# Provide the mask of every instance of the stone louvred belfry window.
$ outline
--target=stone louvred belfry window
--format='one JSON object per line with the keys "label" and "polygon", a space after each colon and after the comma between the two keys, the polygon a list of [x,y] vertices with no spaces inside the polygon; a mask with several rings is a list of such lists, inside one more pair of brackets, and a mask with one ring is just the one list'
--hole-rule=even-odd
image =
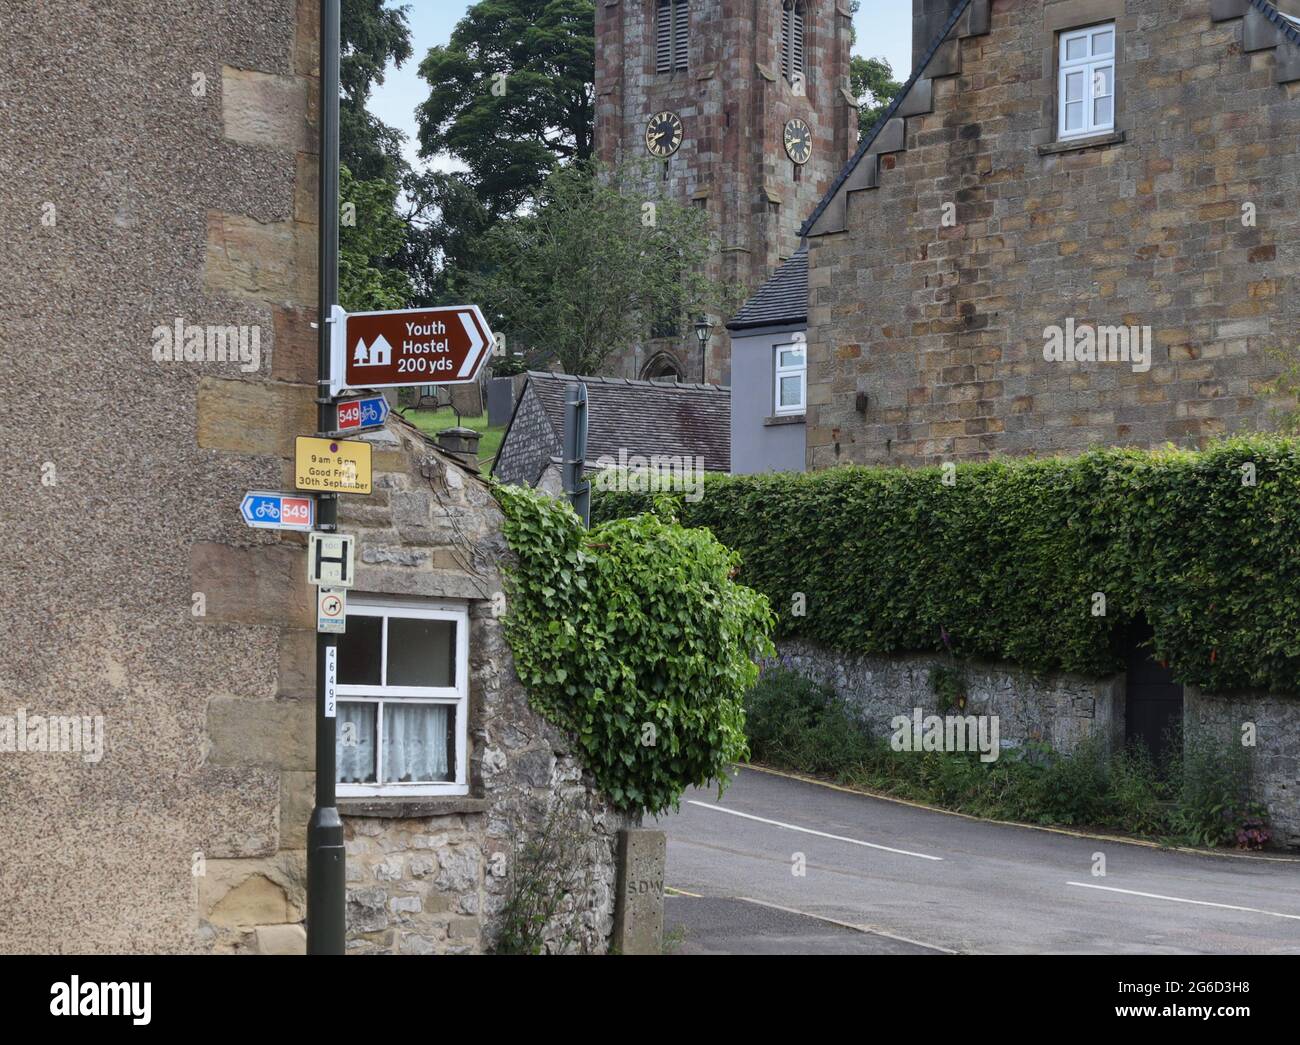
{"label": "stone louvred belfry window", "polygon": [[805,72],[805,47],[804,40],[805,0],[783,0],[781,16],[781,62],[782,72],[788,81],[793,83],[797,77],[802,77]]}
{"label": "stone louvred belfry window", "polygon": [[657,0],[655,22],[655,39],[656,73],[666,73],[686,69],[688,65],[690,19],[689,0]]}

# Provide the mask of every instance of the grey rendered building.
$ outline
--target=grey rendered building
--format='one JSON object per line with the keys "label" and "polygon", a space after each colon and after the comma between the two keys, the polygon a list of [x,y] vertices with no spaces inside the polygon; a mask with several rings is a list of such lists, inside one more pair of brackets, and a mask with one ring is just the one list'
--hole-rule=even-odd
{"label": "grey rendered building", "polygon": [[731,473],[736,474],[805,470],[806,344],[808,289],[808,253],[803,246],[756,292],[727,325],[731,338]]}

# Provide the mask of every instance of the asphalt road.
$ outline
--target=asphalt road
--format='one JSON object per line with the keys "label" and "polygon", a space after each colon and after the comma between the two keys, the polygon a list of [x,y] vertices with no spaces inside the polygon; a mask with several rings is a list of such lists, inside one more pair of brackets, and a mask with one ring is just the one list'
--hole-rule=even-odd
{"label": "asphalt road", "polygon": [[[1300,862],[1187,853],[981,822],[744,769],[719,801],[715,790],[693,790],[684,796],[680,812],[658,821],[668,834],[666,928],[677,953],[914,953],[1300,954]],[[1105,858],[1105,876],[1093,874],[1098,853]]]}

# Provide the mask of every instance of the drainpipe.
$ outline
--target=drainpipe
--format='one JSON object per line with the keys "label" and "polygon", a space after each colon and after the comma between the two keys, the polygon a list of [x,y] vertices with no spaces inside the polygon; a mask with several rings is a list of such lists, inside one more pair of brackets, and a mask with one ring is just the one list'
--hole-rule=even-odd
{"label": "drainpipe", "polygon": [[564,491],[586,528],[590,526],[590,483],[582,479],[586,455],[588,422],[587,407],[587,392],[584,382],[577,380],[566,384],[564,443],[562,466]]}

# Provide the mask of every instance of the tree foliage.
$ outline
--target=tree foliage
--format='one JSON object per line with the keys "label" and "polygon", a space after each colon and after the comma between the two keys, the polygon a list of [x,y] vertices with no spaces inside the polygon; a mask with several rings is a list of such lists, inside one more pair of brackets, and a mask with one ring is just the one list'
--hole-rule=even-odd
{"label": "tree foliage", "polygon": [[340,198],[345,211],[342,216],[340,232],[339,271],[340,304],[349,312],[405,308],[411,295],[410,282],[404,270],[387,263],[402,250],[406,237],[406,228],[395,209],[397,186],[378,179],[358,183],[346,165],[340,170]]}
{"label": "tree foliage", "polygon": [[412,308],[461,303],[464,299],[463,278],[481,265],[481,238],[495,222],[464,177],[454,172],[425,170],[411,174],[402,184],[407,206],[402,217],[407,224],[407,238],[396,263],[410,275],[412,283]]}
{"label": "tree foliage", "polygon": [[498,216],[514,213],[560,164],[586,162],[592,155],[594,82],[594,0],[479,0],[458,23],[447,45],[433,47],[420,65],[420,75],[430,84],[431,94],[417,112],[422,157],[447,152],[468,166],[467,182],[489,213]]}
{"label": "tree foliage", "polygon": [[373,85],[384,83],[384,72],[390,61],[399,66],[412,55],[407,15],[408,7],[386,8],[383,0],[348,0],[342,5],[340,82],[341,86],[340,119],[341,159],[361,182],[380,178],[396,185],[408,169],[400,151],[404,136],[369,113],[367,107]]}
{"label": "tree foliage", "polygon": [[490,312],[494,329],[506,334],[509,345],[553,355],[567,374],[596,374],[611,353],[636,341],[655,320],[669,314],[684,316],[728,309],[739,295],[704,276],[705,263],[716,250],[704,211],[650,194],[660,192],[657,181],[636,168],[597,177],[588,165],[559,168],[548,180],[528,211],[496,225],[481,242],[484,269],[466,278],[463,289]]}
{"label": "tree foliage", "polygon": [[852,92],[859,100],[859,132],[864,135],[870,131],[889,106],[903,86],[895,80],[891,64],[886,59],[855,56],[850,59],[850,81]]}
{"label": "tree foliage", "polygon": [[745,756],[743,697],[759,675],[755,659],[771,655],[771,616],[766,599],[731,579],[740,561],[703,530],[689,530],[652,513],[585,530],[570,506],[523,487],[496,488],[505,517],[505,535],[518,563],[507,572],[509,607],[504,626],[516,669],[534,709],[573,738],[582,762],[618,809],[656,814],[675,806],[686,787],[725,782],[728,764]]}
{"label": "tree foliage", "polygon": [[340,193],[341,217],[339,263],[340,303],[349,311],[405,308],[412,293],[403,258],[409,231],[396,209],[399,186],[410,170],[401,152],[404,136],[366,111],[372,87],[383,82],[385,68],[390,61],[399,65],[412,55],[405,8],[386,8],[382,0],[350,0],[342,5],[340,83]]}

